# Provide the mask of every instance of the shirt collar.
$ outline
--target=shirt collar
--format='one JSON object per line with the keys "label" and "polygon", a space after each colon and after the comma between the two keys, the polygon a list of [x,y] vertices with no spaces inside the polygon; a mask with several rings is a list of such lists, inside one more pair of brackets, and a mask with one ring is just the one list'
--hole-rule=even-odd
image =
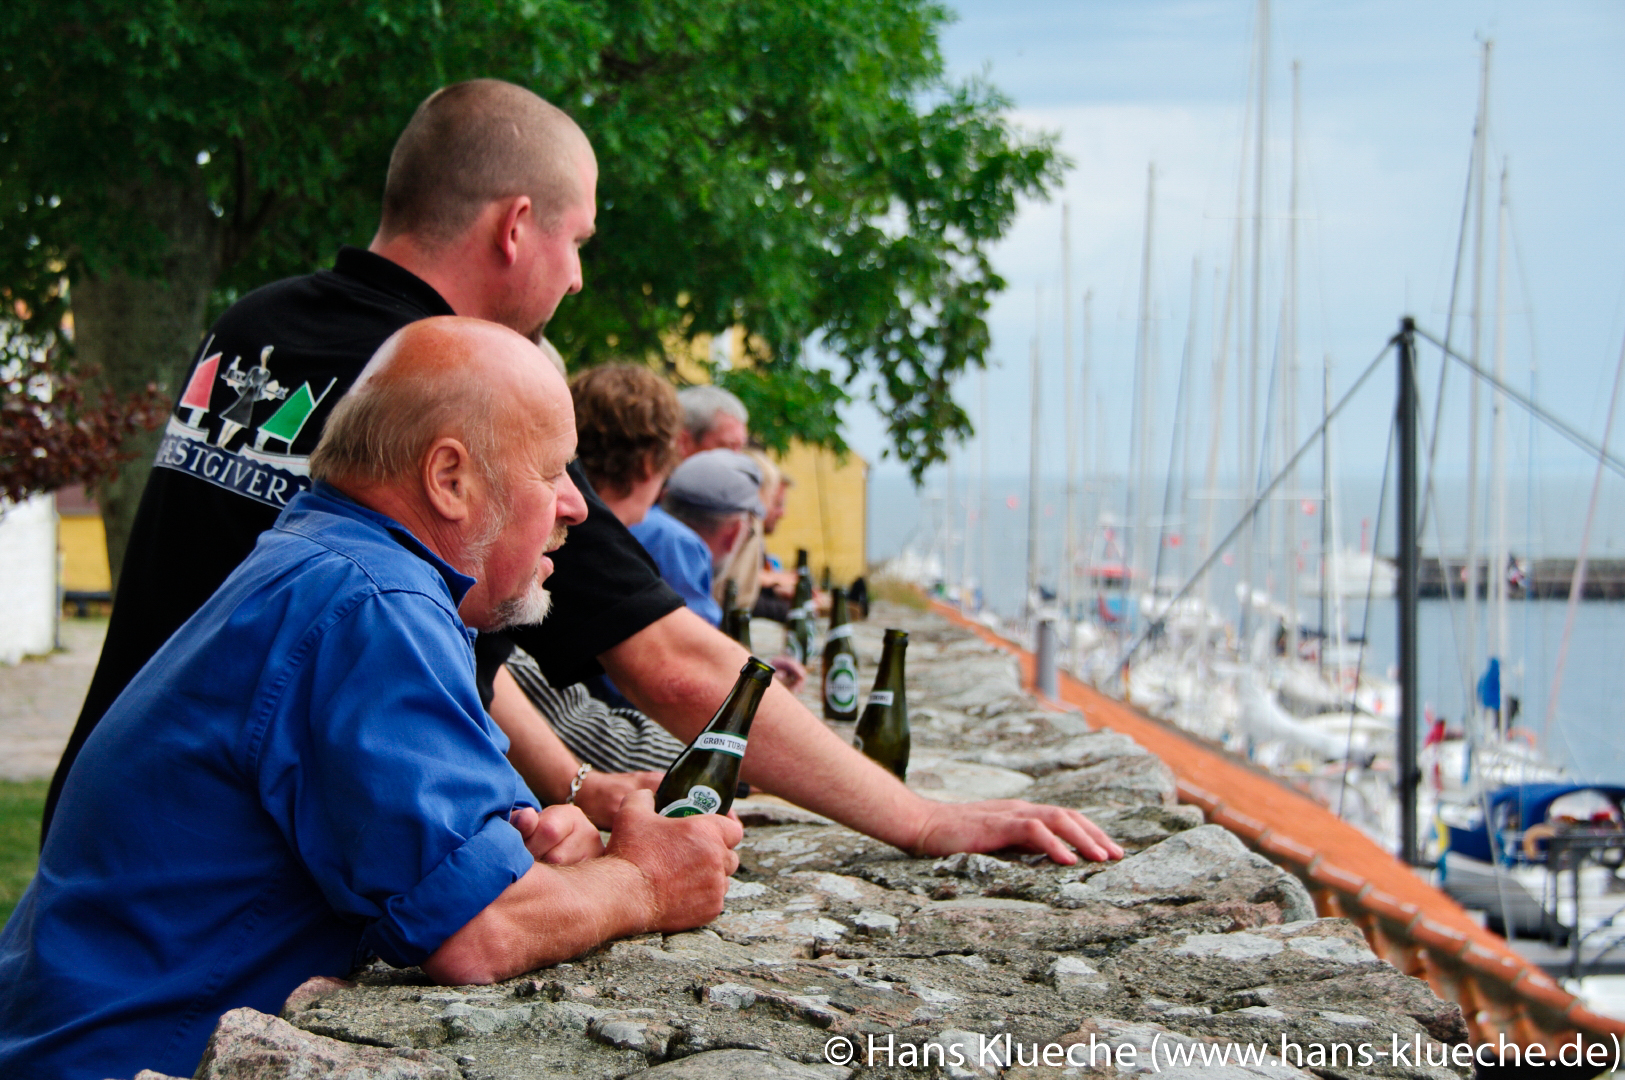
{"label": "shirt collar", "polygon": [[[425,545],[403,525],[391,517],[373,510],[359,503],[326,481],[316,481],[312,489],[298,497],[297,502],[318,502],[322,511],[374,524],[386,531],[404,547],[421,558],[437,571],[445,582],[455,605],[459,604],[469,589],[476,583],[476,579],[457,570]],[[289,511],[296,512],[294,504],[290,502]],[[315,509],[300,506],[299,510]]]}
{"label": "shirt collar", "polygon": [[403,300],[431,315],[452,315],[457,314],[448,302],[429,284],[402,266],[374,252],[344,244],[340,249],[333,267],[334,272],[360,280],[381,291]]}

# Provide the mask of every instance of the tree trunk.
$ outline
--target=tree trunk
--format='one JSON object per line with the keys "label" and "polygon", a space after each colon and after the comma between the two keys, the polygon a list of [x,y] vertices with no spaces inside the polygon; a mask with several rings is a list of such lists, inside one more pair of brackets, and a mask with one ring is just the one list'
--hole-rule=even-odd
{"label": "tree trunk", "polygon": [[[142,274],[118,266],[81,274],[72,281],[71,295],[77,357],[100,367],[102,384],[121,397],[154,383],[173,396],[201,338],[208,296],[218,274],[218,225],[201,192],[162,182],[128,184],[114,194],[114,201],[126,205],[133,220],[143,220],[168,240],[155,268]],[[97,486],[95,493],[106,529],[109,566],[116,591],[132,523],[162,434],[162,429],[131,436],[124,448],[137,455],[114,478]]]}

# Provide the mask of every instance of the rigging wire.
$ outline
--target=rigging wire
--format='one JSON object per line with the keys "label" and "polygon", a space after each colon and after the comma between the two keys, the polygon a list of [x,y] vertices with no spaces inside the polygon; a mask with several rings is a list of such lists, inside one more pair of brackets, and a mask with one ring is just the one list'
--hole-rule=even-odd
{"label": "rigging wire", "polygon": [[[1528,418],[1526,477],[1526,515],[1525,542],[1529,571],[1524,583],[1524,648],[1526,656],[1534,639],[1534,626],[1536,593],[1534,576],[1535,520],[1535,468],[1537,427],[1532,412]],[[1527,264],[1524,258],[1519,223],[1509,203],[1508,214],[1509,230],[1513,251],[1513,262],[1517,269],[1527,322],[1530,355],[1529,378],[1529,398],[1538,401],[1538,373],[1541,361],[1532,290],[1529,281]],[[1546,659],[1547,635],[1541,634],[1541,647],[1543,666]],[[1527,702],[1527,683],[1522,681],[1520,686]]]}
{"label": "rigging wire", "polygon": [[1418,327],[1416,331],[1418,336],[1445,350],[1445,354],[1467,368],[1474,375],[1492,387],[1499,390],[1553,429],[1620,476],[1625,477],[1625,462],[1609,453],[1606,448],[1594,442],[1571,425],[1557,417],[1526,395],[1478,367],[1476,363],[1445,347],[1438,338]]}
{"label": "rigging wire", "polygon": [[[1174,478],[1180,452],[1188,441],[1184,431],[1187,427],[1187,382],[1194,357],[1200,265],[1200,260],[1193,261],[1191,302],[1187,332],[1176,393],[1173,429],[1170,441],[1169,462],[1166,477],[1161,519],[1158,526],[1157,548],[1151,584],[1153,598],[1161,574],[1164,554],[1167,544],[1167,531],[1172,512]],[[1180,510],[1180,521],[1183,529],[1184,505]],[[1181,469],[1181,483],[1186,480]]]}
{"label": "rigging wire", "polygon": [[1355,717],[1358,712],[1358,691],[1369,646],[1369,625],[1373,597],[1377,547],[1379,543],[1386,511],[1388,488],[1398,422],[1397,410],[1391,416],[1390,427],[1387,438],[1373,543],[1361,624],[1360,647],[1357,656],[1353,686],[1348,703],[1348,727],[1343,771],[1341,779],[1337,815],[1342,819],[1349,772],[1348,762],[1352,755],[1352,743]]}
{"label": "rigging wire", "polygon": [[[1463,665],[1463,620],[1459,620],[1455,605],[1456,598],[1444,556],[1445,550],[1439,511],[1437,491],[1429,475],[1423,489],[1423,514],[1430,508],[1434,510],[1431,523],[1433,527],[1435,545],[1439,552],[1442,582],[1453,649],[1455,654],[1457,674],[1461,680],[1464,701],[1470,702],[1472,698],[1471,678],[1467,673],[1470,669]],[[1420,400],[1420,388],[1416,386],[1415,390]],[[1418,536],[1420,542],[1422,532],[1419,525]]]}
{"label": "rigging wire", "polygon": [[1586,517],[1581,536],[1579,553],[1572,577],[1563,633],[1554,670],[1552,686],[1548,697],[1543,730],[1549,733],[1554,729],[1557,709],[1562,688],[1569,647],[1586,575],[1590,541],[1604,473],[1604,460],[1607,456],[1606,449],[1613,428],[1621,383],[1625,378],[1625,342],[1622,343],[1603,433],[1603,443],[1593,481]]}
{"label": "rigging wire", "polygon": [[1212,567],[1219,559],[1226,548],[1254,518],[1257,512],[1310,449],[1316,445],[1323,433],[1359,391],[1394,346],[1397,337],[1386,342],[1338,401],[1264,489],[1255,494],[1238,519],[1196,570],[1170,599],[1163,615],[1151,621],[1136,633],[1118,659],[1113,670],[1120,673],[1149,637],[1163,628],[1168,613]]}
{"label": "rigging wire", "polygon": [[[1460,222],[1458,232],[1458,241],[1452,274],[1450,295],[1446,315],[1443,347],[1447,353],[1453,330],[1465,252],[1480,144],[1479,127],[1488,119],[1480,113],[1475,120]],[[1431,435],[1428,446],[1426,485],[1431,490],[1437,447],[1437,439],[1441,426],[1441,413],[1445,396],[1446,378],[1449,365],[1442,360],[1437,388]],[[1424,505],[1418,527],[1419,536],[1426,531],[1428,508]]]}

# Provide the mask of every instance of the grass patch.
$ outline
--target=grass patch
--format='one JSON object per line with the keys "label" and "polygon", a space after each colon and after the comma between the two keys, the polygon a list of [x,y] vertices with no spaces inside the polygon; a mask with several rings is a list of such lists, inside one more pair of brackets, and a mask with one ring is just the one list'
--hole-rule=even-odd
{"label": "grass patch", "polygon": [[923,591],[917,585],[894,578],[879,576],[871,579],[869,586],[871,599],[889,601],[919,611],[929,610],[929,601]]}
{"label": "grass patch", "polygon": [[37,866],[39,831],[49,780],[40,779],[20,782],[0,781],[0,923],[8,918],[34,874]]}

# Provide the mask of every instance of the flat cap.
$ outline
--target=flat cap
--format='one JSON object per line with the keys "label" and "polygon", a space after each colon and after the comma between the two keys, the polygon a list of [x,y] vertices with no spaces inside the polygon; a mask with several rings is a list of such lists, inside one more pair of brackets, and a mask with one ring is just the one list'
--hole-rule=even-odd
{"label": "flat cap", "polygon": [[747,454],[725,449],[715,449],[694,454],[679,465],[667,482],[665,497],[709,513],[720,514],[747,512],[759,517],[764,515],[764,508],[760,500],[761,473],[758,465]]}

